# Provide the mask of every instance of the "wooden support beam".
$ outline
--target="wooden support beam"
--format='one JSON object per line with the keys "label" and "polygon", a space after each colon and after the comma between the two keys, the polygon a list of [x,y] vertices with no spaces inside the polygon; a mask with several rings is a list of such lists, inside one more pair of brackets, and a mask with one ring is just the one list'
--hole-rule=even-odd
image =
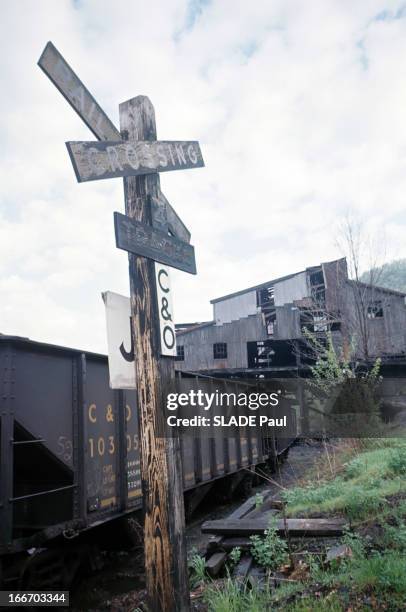
{"label": "wooden support beam", "polygon": [[211,536],[210,537],[206,547],[206,553],[212,552],[217,550],[222,542],[223,538],[222,536],[213,536],[215,535]]}
{"label": "wooden support beam", "polygon": [[[141,448],[141,474],[143,495],[146,584],[148,596],[148,609],[154,612],[184,612],[189,610],[189,595],[185,535],[185,527],[180,445],[177,437],[163,437],[168,435],[164,409],[167,393],[171,391],[174,383],[174,360],[160,357],[159,313],[156,298],[154,262],[129,253],[129,266],[131,303],[135,360],[135,372],[139,417],[139,436]],[[139,96],[120,104],[120,127],[123,140],[142,141],[155,141],[157,136],[153,106],[147,97]],[[126,216],[146,224],[151,224],[151,212],[148,207],[149,196],[157,198],[160,192],[159,179],[155,173],[124,178]]]}
{"label": "wooden support beam", "polygon": [[[265,518],[259,519],[253,520],[246,519],[234,520],[220,520],[208,521],[202,524],[202,533],[211,533],[238,536],[263,535],[265,531],[269,528],[269,519]],[[346,521],[341,519],[286,519],[286,528],[291,536],[305,536],[309,537],[320,536],[332,536],[341,535],[346,524]],[[285,524],[284,520],[277,520],[276,525],[277,532],[283,536],[285,532]]]}
{"label": "wooden support beam", "polygon": [[255,496],[252,496],[234,510],[231,514],[227,516],[227,520],[235,521],[241,519],[250,512],[255,509],[256,502],[255,500]]}
{"label": "wooden support beam", "polygon": [[218,548],[227,552],[231,551],[237,547],[242,549],[246,551],[250,550],[252,546],[252,542],[248,536],[233,537],[217,536],[222,538],[218,546]]}

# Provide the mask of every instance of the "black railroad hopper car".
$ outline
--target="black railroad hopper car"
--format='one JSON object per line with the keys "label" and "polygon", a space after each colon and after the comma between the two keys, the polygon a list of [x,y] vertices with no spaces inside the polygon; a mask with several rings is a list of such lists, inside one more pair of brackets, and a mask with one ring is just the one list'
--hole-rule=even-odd
{"label": "black railroad hopper car", "polygon": [[[23,338],[0,335],[1,400],[0,437],[0,559],[4,559],[59,537],[68,539],[127,515],[142,508],[136,391],[110,390],[107,356],[40,343]],[[247,473],[248,469],[272,459],[287,448],[296,435],[294,417],[289,439],[281,441],[262,437],[260,432],[241,432],[240,438],[182,439],[183,476],[186,502],[193,507],[212,483],[224,478],[224,483]],[[245,383],[216,380],[212,382],[219,388]],[[207,384],[207,380],[195,380],[195,385],[200,386]]]}

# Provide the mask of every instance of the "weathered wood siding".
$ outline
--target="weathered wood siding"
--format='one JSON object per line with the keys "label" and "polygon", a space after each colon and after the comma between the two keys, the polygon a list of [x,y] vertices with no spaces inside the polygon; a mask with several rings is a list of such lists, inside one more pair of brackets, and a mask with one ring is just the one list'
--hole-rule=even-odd
{"label": "weathered wood siding", "polygon": [[310,295],[310,290],[307,281],[307,272],[302,272],[290,278],[277,282],[274,286],[274,296],[275,306],[282,306],[286,304],[291,303],[296,300],[299,300]]}
{"label": "weathered wood siding", "polygon": [[[212,324],[193,330],[177,334],[177,346],[184,346],[185,360],[176,362],[176,369],[191,371],[218,368],[235,368],[248,367],[247,352],[247,342],[267,339],[266,331],[261,315],[251,315],[251,316],[221,325]],[[227,346],[227,359],[213,359],[213,343],[225,342]]]}
{"label": "weathered wood siding", "polygon": [[246,317],[257,314],[257,293],[255,289],[254,290],[247,292],[213,303],[214,315],[215,323],[220,325]]}
{"label": "weathered wood siding", "polygon": [[292,304],[287,304],[275,308],[276,316],[275,332],[273,338],[280,340],[296,339],[301,337],[300,318],[300,310]]}
{"label": "weathered wood siding", "polygon": [[[367,320],[368,330],[368,351],[371,357],[378,356],[399,354],[406,351],[406,310],[404,298],[399,295],[375,288],[365,288],[364,302],[381,301],[383,310],[383,317]],[[341,287],[339,304],[344,328],[351,335],[356,335],[359,329],[356,313],[356,295],[351,283],[347,282]],[[362,347],[359,345],[358,356],[362,357]]]}

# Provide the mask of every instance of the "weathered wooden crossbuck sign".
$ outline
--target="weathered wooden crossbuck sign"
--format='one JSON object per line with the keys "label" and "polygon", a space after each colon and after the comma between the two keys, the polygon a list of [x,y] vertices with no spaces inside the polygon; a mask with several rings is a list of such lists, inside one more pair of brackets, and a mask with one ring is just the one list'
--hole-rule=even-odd
{"label": "weathered wooden crossbuck sign", "polygon": [[124,176],[125,217],[116,213],[115,221],[117,246],[129,251],[132,338],[140,427],[141,459],[141,475],[143,491],[146,582],[150,609],[154,611],[185,612],[190,608],[184,528],[183,488],[181,471],[179,438],[168,433],[163,404],[165,396],[171,391],[174,378],[174,361],[160,355],[174,350],[174,327],[171,335],[168,330],[174,319],[165,301],[169,278],[168,271],[162,272],[162,262],[195,274],[193,247],[189,246],[190,234],[160,190],[159,172],[204,166],[199,144],[194,141],[157,141],[154,110],[149,98],[140,96],[120,104],[120,133],[52,43],[47,43],[38,64],[101,142],[71,142],[67,144],[78,182]]}
{"label": "weathered wooden crossbuck sign", "polygon": [[127,176],[131,176],[191,168],[204,166],[199,144],[195,142],[173,142],[169,141],[151,142],[110,142],[68,142],[67,146],[78,182],[81,182]]}

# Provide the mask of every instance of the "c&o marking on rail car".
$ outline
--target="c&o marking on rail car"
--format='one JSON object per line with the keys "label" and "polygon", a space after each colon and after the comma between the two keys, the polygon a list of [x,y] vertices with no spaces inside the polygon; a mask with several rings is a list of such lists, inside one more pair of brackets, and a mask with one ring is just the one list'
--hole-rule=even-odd
{"label": "c&o marking on rail car", "polygon": [[[91,403],[88,408],[88,420],[93,424],[97,423],[97,406],[95,403]],[[107,422],[114,423],[114,412],[113,407],[110,403],[106,406],[105,417]],[[130,405],[127,403],[125,407],[126,411],[126,422],[130,421],[132,417],[132,411]]]}

